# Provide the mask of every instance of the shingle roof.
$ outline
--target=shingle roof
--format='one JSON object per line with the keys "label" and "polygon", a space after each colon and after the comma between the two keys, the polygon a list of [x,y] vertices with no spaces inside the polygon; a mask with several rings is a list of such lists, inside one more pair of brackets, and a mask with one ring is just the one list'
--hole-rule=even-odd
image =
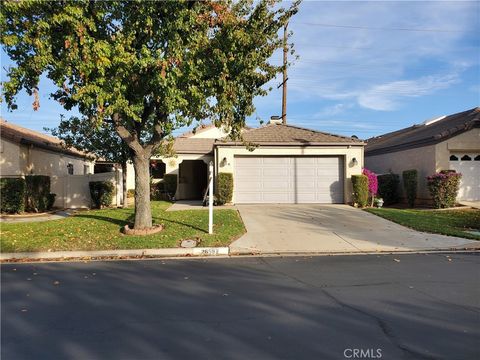
{"label": "shingle roof", "polygon": [[369,139],[365,148],[365,155],[376,155],[384,153],[392,152],[434,144],[444,141],[452,137],[476,127],[480,127],[480,106],[472,109],[451,115],[432,121],[402,129],[376,137]]}
{"label": "shingle roof", "polygon": [[13,142],[23,144],[36,146],[45,149],[70,155],[80,157],[93,157],[93,156],[72,147],[68,148],[65,148],[64,144],[60,139],[29,129],[17,125],[6,121],[4,119],[0,119],[0,136]]}
{"label": "shingle roof", "polygon": [[177,137],[174,142],[174,151],[177,153],[185,153],[204,154],[208,154],[212,152],[215,139],[205,138],[199,138]]}
{"label": "shingle roof", "polygon": [[[263,145],[311,145],[334,144],[349,144],[362,145],[363,141],[358,139],[307,129],[291,125],[277,124],[270,124],[259,128],[248,130],[243,132],[243,141]],[[235,142],[230,139],[225,139],[224,144],[240,144],[240,142]],[[221,142],[217,141],[218,145]]]}

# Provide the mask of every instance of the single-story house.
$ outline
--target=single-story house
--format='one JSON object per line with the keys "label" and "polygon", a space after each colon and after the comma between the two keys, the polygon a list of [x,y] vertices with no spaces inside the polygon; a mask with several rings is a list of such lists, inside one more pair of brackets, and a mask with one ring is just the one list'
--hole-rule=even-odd
{"label": "single-story house", "polygon": [[[341,136],[284,124],[273,120],[263,127],[243,130],[243,142],[230,140],[224,131],[211,125],[202,127],[194,133],[190,132],[176,138],[174,143],[175,157],[152,159],[151,174],[154,179],[161,179],[164,174],[177,174],[178,183],[176,199],[202,199],[207,183],[208,163],[212,161],[214,165],[214,175],[224,172],[233,174],[234,182],[233,203],[350,203],[352,194],[351,176],[362,172],[364,142],[354,138]],[[131,166],[128,172],[128,188],[134,188],[134,175]],[[249,145],[253,145],[253,152]]]}
{"label": "single-story house", "polygon": [[118,171],[99,174],[94,174],[95,159],[92,155],[73,148],[66,148],[60,139],[22,127],[0,118],[0,178],[16,178],[28,175],[45,175],[50,177],[51,186],[50,191],[56,194],[54,206],[58,208],[88,208],[91,204],[89,181],[109,181],[113,183],[116,190],[112,205],[120,205],[122,201],[122,190],[121,173]]}
{"label": "single-story house", "polygon": [[15,176],[31,174],[54,176],[88,174],[93,173],[94,162],[92,157],[85,153],[74,148],[66,148],[58,138],[25,128],[4,120],[0,118],[0,173],[2,177]]}
{"label": "single-story house", "polygon": [[404,170],[413,169],[418,170],[418,197],[420,201],[429,202],[430,196],[427,186],[426,177],[442,170],[453,170],[462,173],[462,177],[458,199],[473,201],[480,200],[480,106],[466,111],[425,121],[424,123],[416,125],[369,139],[365,148],[365,167],[377,173],[386,173],[391,172],[401,174]]}

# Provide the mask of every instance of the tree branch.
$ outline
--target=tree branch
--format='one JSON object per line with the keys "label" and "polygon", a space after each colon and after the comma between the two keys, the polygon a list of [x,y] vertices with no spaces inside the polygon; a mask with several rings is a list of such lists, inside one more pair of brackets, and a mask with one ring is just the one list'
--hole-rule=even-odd
{"label": "tree branch", "polygon": [[116,130],[118,134],[135,153],[139,154],[143,153],[144,149],[138,140],[137,137],[130,133],[130,132],[125,126],[121,124],[121,119],[120,114],[116,113],[112,116],[112,120],[114,124]]}

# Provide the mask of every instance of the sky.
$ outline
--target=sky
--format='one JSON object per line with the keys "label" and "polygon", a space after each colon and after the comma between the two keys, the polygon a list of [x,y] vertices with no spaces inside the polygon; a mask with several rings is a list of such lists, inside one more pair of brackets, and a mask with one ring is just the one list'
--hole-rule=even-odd
{"label": "sky", "polygon": [[[440,1],[372,1],[337,1],[333,2],[315,1],[303,1],[298,14],[290,21],[289,28],[293,33],[290,39],[299,57],[288,70],[287,124],[348,136],[355,135],[363,139],[393,131],[437,117],[451,114],[480,106],[480,2]],[[1,114],[6,120],[42,132],[44,127],[55,127],[59,123],[61,113],[68,117],[76,113],[66,111],[48,95],[55,89],[48,79],[42,79],[40,86],[40,110],[34,111],[32,107],[33,99],[23,92],[18,96],[18,109],[13,112],[7,111],[5,103],[1,103]],[[282,90],[276,88],[281,82],[281,76],[269,84],[273,89],[268,96],[255,99],[256,113],[247,120],[248,126],[259,126],[259,118],[265,122],[273,115],[281,115]],[[5,80],[4,68],[11,63],[2,49],[0,53],[2,66],[1,77]],[[280,64],[283,56],[279,51],[271,59],[272,63]],[[177,134],[187,129],[178,129]]]}

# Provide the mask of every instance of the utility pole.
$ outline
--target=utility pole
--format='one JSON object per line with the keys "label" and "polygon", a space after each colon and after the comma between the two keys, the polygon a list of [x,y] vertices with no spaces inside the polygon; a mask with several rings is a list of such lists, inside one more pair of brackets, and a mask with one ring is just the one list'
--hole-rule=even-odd
{"label": "utility pole", "polygon": [[288,78],[287,77],[287,59],[288,51],[287,36],[287,32],[288,22],[284,25],[283,48],[283,81],[282,86],[283,84],[282,105],[282,123],[285,125],[287,122],[287,82]]}

